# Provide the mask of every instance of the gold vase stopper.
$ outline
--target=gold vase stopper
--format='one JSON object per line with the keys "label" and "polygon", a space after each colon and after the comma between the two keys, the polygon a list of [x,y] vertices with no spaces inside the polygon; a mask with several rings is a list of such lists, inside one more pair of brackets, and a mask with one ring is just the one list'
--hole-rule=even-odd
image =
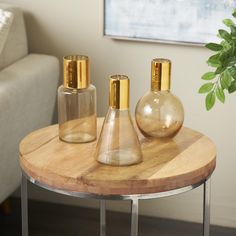
{"label": "gold vase stopper", "polygon": [[169,59],[155,58],[157,59],[153,59],[151,63],[151,90],[154,91],[159,91],[170,90],[171,72],[171,62]]}
{"label": "gold vase stopper", "polygon": [[113,75],[110,77],[109,90],[109,106],[116,109],[128,109],[129,107],[129,88],[130,82],[128,76],[122,75]]}
{"label": "gold vase stopper", "polygon": [[68,55],[70,56],[66,56],[63,58],[64,70],[64,87],[69,88],[82,89],[87,88],[90,84],[90,76],[89,59],[87,56],[79,55]]}

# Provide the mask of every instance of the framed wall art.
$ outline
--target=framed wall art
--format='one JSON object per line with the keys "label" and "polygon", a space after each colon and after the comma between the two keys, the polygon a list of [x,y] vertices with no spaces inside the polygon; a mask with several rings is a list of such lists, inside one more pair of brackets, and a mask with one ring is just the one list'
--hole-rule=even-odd
{"label": "framed wall art", "polygon": [[233,10],[236,6],[236,0],[118,0],[104,0],[104,35],[112,38],[150,41],[154,41],[168,43],[188,44],[197,45],[202,45],[210,41],[218,41],[217,35],[217,31],[220,27],[224,28],[222,20],[226,18],[230,18]]}

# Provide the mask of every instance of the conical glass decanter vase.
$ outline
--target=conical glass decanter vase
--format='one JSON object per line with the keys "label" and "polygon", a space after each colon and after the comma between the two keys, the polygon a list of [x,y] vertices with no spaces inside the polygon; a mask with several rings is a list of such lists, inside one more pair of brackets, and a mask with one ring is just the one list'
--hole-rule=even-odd
{"label": "conical glass decanter vase", "polygon": [[95,154],[95,158],[98,162],[109,165],[120,166],[130,165],[142,162],[142,155],[140,143],[131,119],[129,108],[129,77],[122,75],[115,75],[110,77],[109,105],[109,109],[105,118],[99,139],[97,145]]}

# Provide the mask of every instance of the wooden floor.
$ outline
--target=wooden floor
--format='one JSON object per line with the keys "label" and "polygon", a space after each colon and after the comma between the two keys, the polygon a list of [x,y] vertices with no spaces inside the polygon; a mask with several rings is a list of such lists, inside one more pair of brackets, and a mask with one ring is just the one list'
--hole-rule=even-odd
{"label": "wooden floor", "polygon": [[[38,202],[34,201],[29,201],[29,236],[99,236],[99,211],[94,209],[81,208],[56,204]],[[202,236],[202,224],[188,223],[180,221],[166,220],[158,218],[144,217],[140,217],[139,222],[139,236]],[[11,199],[12,209],[12,213],[7,216],[0,213],[0,236],[21,236],[20,207],[20,203],[19,199]],[[107,236],[130,236],[130,218],[129,214],[113,212],[107,212]],[[236,236],[236,229],[225,228],[221,227],[211,226],[211,236]]]}

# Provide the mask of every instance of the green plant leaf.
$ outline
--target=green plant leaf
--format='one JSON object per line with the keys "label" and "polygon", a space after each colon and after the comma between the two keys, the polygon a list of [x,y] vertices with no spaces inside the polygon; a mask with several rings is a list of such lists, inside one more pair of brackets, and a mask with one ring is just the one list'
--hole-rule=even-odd
{"label": "green plant leaf", "polygon": [[229,57],[225,59],[224,64],[225,67],[231,67],[235,65],[236,61],[236,60],[235,56],[229,56]]}
{"label": "green plant leaf", "polygon": [[230,25],[231,33],[234,37],[235,35],[236,37],[236,26],[232,25],[231,27]]}
{"label": "green plant leaf", "polygon": [[227,68],[223,67],[218,67],[215,72],[216,76],[218,74],[220,74]]}
{"label": "green plant leaf", "polygon": [[201,78],[204,80],[211,80],[215,78],[216,74],[213,72],[208,72],[204,74]]}
{"label": "green plant leaf", "polygon": [[212,92],[208,93],[205,100],[205,105],[208,112],[214,105],[215,103],[215,95],[213,90]]}
{"label": "green plant leaf", "polygon": [[217,32],[219,32],[220,37],[224,39],[229,42],[231,41],[231,35],[225,30],[221,29]]}
{"label": "green plant leaf", "polygon": [[224,89],[228,89],[231,84],[231,76],[228,70],[225,70],[222,75],[220,79],[221,87]]}
{"label": "green plant leaf", "polygon": [[225,52],[231,48],[231,44],[228,42],[224,40],[221,42],[221,44],[223,47],[221,51],[221,53]]}
{"label": "green plant leaf", "polygon": [[211,91],[214,85],[215,84],[211,82],[209,83],[204,84],[200,87],[198,92],[201,93],[206,93],[210,91]]}
{"label": "green plant leaf", "polygon": [[217,67],[221,66],[220,55],[221,54],[216,54],[212,56],[207,60],[208,65],[213,67]]}
{"label": "green plant leaf", "polygon": [[205,47],[213,51],[218,51],[222,50],[223,46],[219,44],[213,43],[209,43],[205,45]]}
{"label": "green plant leaf", "polygon": [[236,19],[236,9],[234,9],[234,13],[233,11],[232,16],[234,16]]}
{"label": "green plant leaf", "polygon": [[233,81],[232,82],[230,86],[229,85],[228,92],[231,93],[232,93],[236,91],[236,80],[235,80]]}
{"label": "green plant leaf", "polygon": [[223,89],[219,86],[217,86],[216,91],[216,96],[220,102],[221,101],[223,104],[225,101],[225,95]]}
{"label": "green plant leaf", "polygon": [[233,57],[234,57],[233,52],[233,50],[231,46],[230,45],[230,49],[224,51],[220,54],[219,59],[223,67],[227,67],[229,66],[228,63],[231,62]]}
{"label": "green plant leaf", "polygon": [[236,67],[232,66],[234,67],[232,67],[229,69],[228,70],[231,75],[231,76],[235,81],[236,79]]}
{"label": "green plant leaf", "polygon": [[230,72],[227,70],[225,70],[223,74],[224,79],[228,86],[232,85],[231,84],[231,80],[232,81]]}
{"label": "green plant leaf", "polygon": [[234,23],[231,19],[224,19],[223,22],[227,27],[229,27],[235,24]]}
{"label": "green plant leaf", "polygon": [[220,82],[222,88],[224,89],[228,88],[226,83],[225,83],[223,79],[221,79]]}

